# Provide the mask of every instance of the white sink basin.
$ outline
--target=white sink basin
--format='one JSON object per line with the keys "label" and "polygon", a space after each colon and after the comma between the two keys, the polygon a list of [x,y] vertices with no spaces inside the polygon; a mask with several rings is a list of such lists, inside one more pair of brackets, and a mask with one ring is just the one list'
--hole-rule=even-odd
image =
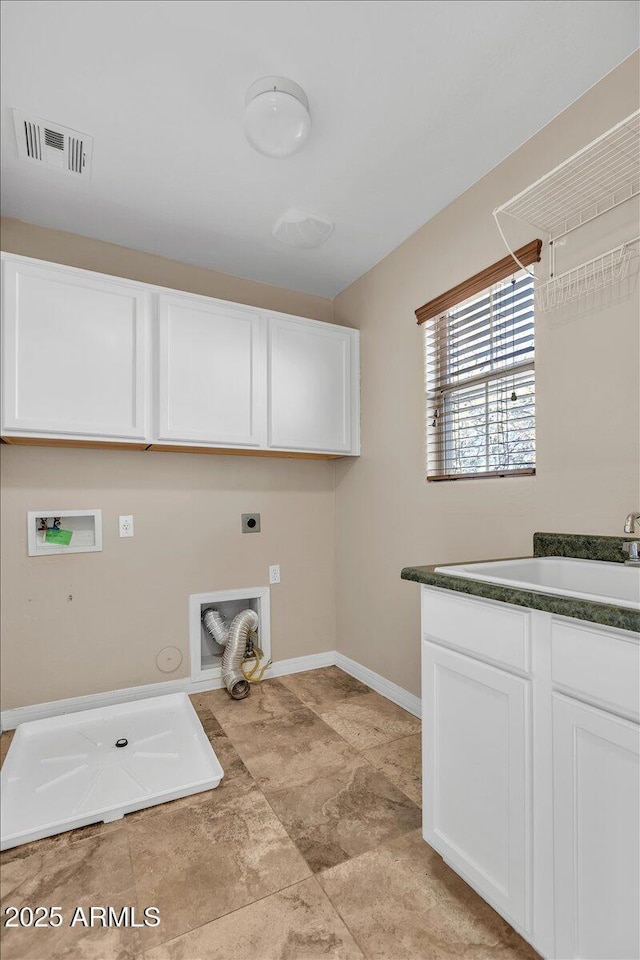
{"label": "white sink basin", "polygon": [[569,558],[543,557],[527,559],[486,562],[435,568],[437,573],[504,585],[515,588],[578,598],[640,610],[640,567],[627,566],[621,563],[593,561]]}

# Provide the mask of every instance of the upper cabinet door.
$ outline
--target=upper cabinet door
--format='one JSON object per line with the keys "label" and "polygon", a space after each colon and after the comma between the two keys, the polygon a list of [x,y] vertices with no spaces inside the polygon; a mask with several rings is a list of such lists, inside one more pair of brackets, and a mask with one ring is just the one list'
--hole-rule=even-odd
{"label": "upper cabinet door", "polygon": [[266,414],[266,366],[262,322],[258,312],[222,302],[176,294],[159,296],[158,440],[226,446],[257,447],[264,441]]}
{"label": "upper cabinet door", "polygon": [[147,395],[150,295],[135,285],[70,268],[6,259],[4,263],[3,372],[4,376],[2,428],[7,435],[58,436],[111,440],[145,440],[147,436]]}
{"label": "upper cabinet door", "polygon": [[277,316],[270,319],[269,352],[269,445],[274,448],[355,454],[359,453],[358,368],[358,331],[325,323]]}

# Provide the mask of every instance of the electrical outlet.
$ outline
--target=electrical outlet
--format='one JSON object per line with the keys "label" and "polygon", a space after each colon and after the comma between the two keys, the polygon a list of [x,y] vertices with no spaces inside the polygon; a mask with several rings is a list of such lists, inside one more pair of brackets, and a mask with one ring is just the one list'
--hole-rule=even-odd
{"label": "electrical outlet", "polygon": [[245,513],[241,515],[241,525],[242,533],[260,533],[260,513]]}
{"label": "electrical outlet", "polygon": [[269,568],[269,584],[275,584],[280,583],[280,565],[271,565]]}
{"label": "electrical outlet", "polygon": [[127,516],[119,516],[119,535],[121,538],[126,537],[134,537],[134,519],[132,515]]}

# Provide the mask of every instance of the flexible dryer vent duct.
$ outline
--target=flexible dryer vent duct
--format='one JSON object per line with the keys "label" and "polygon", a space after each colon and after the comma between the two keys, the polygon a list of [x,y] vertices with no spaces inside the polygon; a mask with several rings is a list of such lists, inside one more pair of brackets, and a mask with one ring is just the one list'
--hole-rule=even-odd
{"label": "flexible dryer vent duct", "polygon": [[206,631],[216,644],[222,647],[226,645],[228,634],[228,629],[226,624],[220,613],[214,609],[206,609],[202,614],[202,621]]}
{"label": "flexible dryer vent duct", "polygon": [[216,643],[224,648],[222,663],[222,679],[230,695],[235,699],[242,699],[248,695],[251,686],[242,673],[241,666],[246,655],[249,633],[257,630],[259,619],[257,613],[251,609],[247,609],[236,615],[231,625],[228,629],[223,618],[217,610],[208,609],[203,612],[202,621],[205,629]]}

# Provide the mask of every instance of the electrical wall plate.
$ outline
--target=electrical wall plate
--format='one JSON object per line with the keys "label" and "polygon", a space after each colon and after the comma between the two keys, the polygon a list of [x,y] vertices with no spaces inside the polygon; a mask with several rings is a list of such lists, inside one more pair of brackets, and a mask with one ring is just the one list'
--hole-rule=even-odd
{"label": "electrical wall plate", "polygon": [[260,513],[246,513],[241,515],[242,533],[259,533],[261,528],[260,525]]}
{"label": "electrical wall plate", "polygon": [[121,515],[119,518],[119,537],[123,538],[134,537],[134,519],[132,515]]}
{"label": "electrical wall plate", "polygon": [[[69,510],[54,509],[50,510],[29,511],[27,515],[28,556],[45,556],[55,554],[94,552],[102,551],[102,514],[100,509],[82,510]],[[58,518],[60,522],[56,525],[61,529],[71,531],[72,535],[70,543],[66,545],[46,542],[46,534],[44,522],[50,530]]]}

